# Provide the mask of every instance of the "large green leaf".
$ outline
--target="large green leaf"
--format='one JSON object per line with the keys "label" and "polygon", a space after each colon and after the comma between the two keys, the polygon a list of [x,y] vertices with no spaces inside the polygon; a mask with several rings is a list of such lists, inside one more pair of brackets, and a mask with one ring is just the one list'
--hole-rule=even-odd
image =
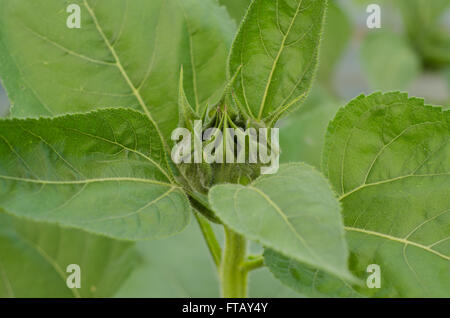
{"label": "large green leaf", "polygon": [[[177,97],[180,66],[184,65],[186,93],[191,102],[199,110],[209,103],[213,103],[220,97],[226,78],[225,72],[228,53],[235,27],[224,8],[220,8],[215,0],[115,0],[105,1],[83,0],[66,1],[56,0],[5,0],[0,2],[0,76],[3,80],[13,105],[12,116],[53,115],[77,111],[84,111],[105,107],[131,107],[144,112],[159,125],[160,132],[167,137],[178,123]],[[81,29],[66,28],[66,8],[71,2],[81,6]]]}
{"label": "large green leaf", "polygon": [[189,221],[190,205],[183,191],[171,182],[161,140],[157,136],[156,129],[143,114],[132,110],[116,109],[108,109],[85,114],[71,115],[56,118],[24,119],[8,119],[0,121],[0,207],[9,213],[38,221],[53,222],[117,238],[133,240],[164,237],[181,231]]}
{"label": "large green leaf", "polygon": [[287,164],[281,166],[276,174],[262,176],[247,186],[229,184],[219,185],[212,188],[209,193],[210,202],[217,215],[225,224],[235,231],[268,247],[297,260],[347,279],[352,278],[347,269],[347,260],[348,256],[339,204],[327,181],[311,167],[303,164]]}
{"label": "large green leaf", "polygon": [[357,256],[353,269],[360,275],[370,263],[379,264],[382,270],[382,290],[371,289],[368,293],[383,296],[450,296],[450,290],[450,208],[450,197],[448,191],[450,187],[450,112],[444,112],[438,107],[424,106],[422,99],[408,99],[407,94],[391,93],[358,98],[340,111],[329,127],[323,162],[324,171],[329,177],[340,197],[344,208],[344,219],[352,252]]}
{"label": "large green leaf", "polygon": [[[113,296],[127,278],[134,267],[140,263],[140,257],[130,243],[120,242],[103,237],[90,234],[77,230],[62,228],[55,225],[43,224],[22,220],[0,213],[0,297],[106,297]],[[66,281],[71,272],[67,273],[66,268],[72,264],[80,265],[81,275],[81,288],[68,289]]]}
{"label": "large green leaf", "polygon": [[242,111],[252,118],[259,120],[268,118],[272,115],[276,117],[285,110],[298,104],[301,98],[309,90],[317,63],[320,39],[327,1],[301,0],[255,0],[250,6],[248,13],[241,26],[232,48],[229,66],[230,74],[234,74],[242,66],[241,70],[236,81],[235,90],[237,101]]}
{"label": "large green leaf", "polygon": [[[297,278],[285,268],[281,268],[279,260],[273,259],[274,269],[285,282],[291,285],[296,281],[296,290],[314,290],[314,286],[319,286],[315,292],[331,291],[330,296],[348,296],[351,291],[370,296],[383,297],[448,297],[450,293],[450,150],[450,113],[437,107],[424,106],[423,100],[413,98],[409,99],[406,94],[391,93],[358,97],[339,112],[329,127],[323,159],[323,169],[340,195],[350,251],[350,270],[364,280],[368,276],[367,267],[371,264],[379,264],[381,271],[381,288],[354,287],[342,286],[342,282],[334,280],[318,270],[313,284]],[[283,261],[299,271],[309,271],[305,268],[297,269],[301,265]]]}

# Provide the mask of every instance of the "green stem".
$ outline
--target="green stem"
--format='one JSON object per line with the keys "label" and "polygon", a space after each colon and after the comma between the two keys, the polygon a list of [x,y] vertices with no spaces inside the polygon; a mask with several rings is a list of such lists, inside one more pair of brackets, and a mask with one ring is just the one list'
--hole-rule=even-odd
{"label": "green stem", "polygon": [[264,266],[264,260],[263,256],[256,256],[258,257],[251,258],[249,257],[247,261],[242,265],[243,269],[247,271],[247,272],[260,268]]}
{"label": "green stem", "polygon": [[234,232],[230,229],[224,226],[225,236],[225,247],[220,269],[221,292],[223,298],[245,298],[247,295],[247,281],[248,271],[242,267],[245,261],[247,241],[244,237]]}
{"label": "green stem", "polygon": [[222,253],[220,245],[217,240],[214,232],[209,222],[197,212],[194,213],[206,243],[211,254],[214,262],[218,269],[220,267],[221,257],[221,253]]}

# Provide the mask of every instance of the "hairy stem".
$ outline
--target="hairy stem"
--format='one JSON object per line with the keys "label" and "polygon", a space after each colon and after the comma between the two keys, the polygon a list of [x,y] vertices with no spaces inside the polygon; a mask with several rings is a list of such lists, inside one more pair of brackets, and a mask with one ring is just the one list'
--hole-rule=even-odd
{"label": "hairy stem", "polygon": [[220,245],[217,240],[214,232],[209,222],[197,212],[193,212],[196,218],[204,238],[212,257],[215,264],[219,269],[221,260],[221,255],[222,253]]}
{"label": "hairy stem", "polygon": [[221,293],[223,298],[243,298],[247,296],[247,280],[248,272],[242,265],[244,264],[246,255],[246,247],[247,243],[244,237],[234,232],[230,229],[224,226],[225,236],[225,247],[220,268]]}

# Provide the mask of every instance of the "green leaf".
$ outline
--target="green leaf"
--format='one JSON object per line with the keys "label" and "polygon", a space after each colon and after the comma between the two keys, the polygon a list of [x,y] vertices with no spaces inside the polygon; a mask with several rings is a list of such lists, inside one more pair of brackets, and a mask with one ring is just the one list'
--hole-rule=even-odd
{"label": "green leaf", "polygon": [[[0,297],[108,297],[113,296],[130,274],[132,269],[140,263],[140,256],[130,243],[121,242],[77,230],[63,228],[53,225],[31,222],[19,219],[0,213]],[[80,266],[81,289],[68,289],[66,282],[71,272],[67,273],[66,268],[72,264],[76,264]]]}
{"label": "green leaf", "polygon": [[251,2],[251,0],[219,0],[220,4],[226,7],[231,17],[238,23],[240,23],[244,16]]}
{"label": "green leaf", "polygon": [[382,289],[365,289],[368,295],[409,297],[434,296],[448,296],[450,292],[450,240],[450,198],[448,191],[450,184],[450,113],[437,107],[424,106],[423,100],[413,98],[409,99],[406,94],[391,93],[360,96],[339,112],[329,127],[323,160],[323,169],[339,194],[344,208],[344,219],[351,250],[357,258],[352,266],[355,274],[362,275],[369,264],[381,265],[382,277]]}
{"label": "green leaf", "polygon": [[170,178],[161,140],[157,136],[156,129],[143,114],[132,110],[116,109],[108,109],[86,114],[70,115],[55,118],[25,119],[8,119],[0,121],[0,208],[11,214],[35,220],[56,223],[120,239],[132,240],[161,238],[181,231],[188,224],[190,213],[190,205],[184,193],[178,186],[173,184]]}
{"label": "green leaf", "polygon": [[182,68],[180,74],[179,84],[178,101],[179,116],[178,127],[183,127],[187,128],[191,131],[194,131],[194,120],[200,120],[200,117],[195,112],[189,102],[186,96],[184,89],[184,73]]}
{"label": "green leaf", "polygon": [[[381,288],[352,287],[357,293],[378,297],[447,297],[450,292],[450,240],[450,198],[448,194],[450,183],[450,147],[448,143],[450,135],[450,119],[448,111],[444,112],[438,107],[424,106],[423,100],[413,98],[409,99],[406,94],[390,93],[358,97],[339,112],[329,126],[323,160],[323,169],[340,195],[350,251],[350,268],[354,274],[363,279],[368,278],[367,267],[371,264],[379,264],[381,272]],[[289,272],[284,267],[278,275],[289,285],[296,285],[296,290],[310,290],[313,296],[318,291],[333,296],[348,296],[351,289],[342,287],[342,283],[319,271],[315,274],[316,278],[313,282],[294,276],[294,272],[306,272],[310,269],[290,264],[296,270]],[[275,270],[280,267],[276,262],[288,264],[286,260],[273,260]]]}
{"label": "green leaf", "polygon": [[393,90],[406,88],[420,75],[421,67],[419,58],[403,37],[384,31],[381,32],[373,32],[366,36],[362,44],[361,52],[362,62],[364,68],[372,88],[376,90]]}
{"label": "green leaf", "polygon": [[340,212],[340,205],[326,180],[311,167],[303,164],[287,164],[280,167],[277,174],[262,176],[247,186],[231,184],[218,185],[212,188],[209,193],[210,202],[218,217],[233,230],[282,254],[346,279],[352,278],[347,269],[347,250]]}
{"label": "green leaf", "polygon": [[275,277],[288,286],[300,293],[308,297],[320,297],[320,298],[333,296],[334,297],[363,297],[350,284],[343,280],[328,274],[314,267],[303,264],[288,257],[286,257],[270,249],[266,249],[264,253],[264,261],[267,266]]}
{"label": "green leaf", "polygon": [[167,138],[178,122],[178,82],[180,66],[184,65],[186,94],[191,104],[200,110],[208,104],[213,104],[220,96],[226,81],[226,62],[235,27],[224,8],[220,8],[215,0],[136,0],[130,1],[116,0],[106,1],[78,0],[70,1],[81,6],[81,29],[66,28],[66,20],[69,15],[66,11],[67,2],[58,0],[5,0],[0,2],[0,74],[11,99],[13,116],[55,115],[64,113],[86,111],[107,107],[129,107],[145,112],[150,119],[159,125],[160,134]]}
{"label": "green leaf", "polygon": [[322,42],[320,49],[320,54],[318,70],[318,80],[323,83],[329,88],[332,88],[332,83],[334,71],[338,62],[348,45],[352,34],[352,26],[350,18],[347,14],[341,7],[337,0],[330,0],[327,12],[326,22],[324,26],[324,30]]}
{"label": "green leaf", "polygon": [[250,6],[248,13],[241,26],[233,45],[229,65],[229,73],[234,74],[238,68],[242,66],[235,87],[235,93],[238,104],[243,112],[249,117],[259,120],[263,120],[272,117],[276,118],[286,110],[297,105],[310,88],[313,76],[317,65],[319,45],[326,6],[326,1],[301,0],[278,0],[274,1],[254,0]]}

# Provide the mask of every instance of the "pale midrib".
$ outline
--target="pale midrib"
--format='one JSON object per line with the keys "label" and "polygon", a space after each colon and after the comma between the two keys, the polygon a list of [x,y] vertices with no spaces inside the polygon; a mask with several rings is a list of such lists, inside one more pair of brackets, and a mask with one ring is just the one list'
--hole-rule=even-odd
{"label": "pale midrib", "polygon": [[419,177],[436,177],[450,175],[450,173],[442,173],[440,174],[427,174],[417,175],[413,174],[401,176],[394,178],[384,180],[377,182],[370,183],[361,185],[346,193],[339,197],[339,200],[342,200],[354,193],[365,188],[373,186],[385,184],[408,178]]}
{"label": "pale midrib", "polygon": [[156,122],[151,115],[148,109],[146,104],[143,99],[138,90],[134,85],[123,67],[119,57],[113,46],[112,46],[102,29],[95,14],[92,9],[87,2],[87,0],[84,0],[84,4],[88,11],[96,27],[105,44],[111,53],[116,62],[115,64],[119,70],[126,82],[130,88],[134,96],[135,96],[146,115],[155,127],[164,146],[168,151],[168,147],[158,126]]}
{"label": "pale midrib", "polygon": [[443,254],[430,248],[429,247],[409,240],[396,237],[382,233],[374,231],[351,227],[345,226],[347,227],[344,227],[346,231],[352,231],[362,233],[367,235],[371,235],[379,237],[404,244],[407,245],[415,246],[422,249],[434,254],[446,260],[450,261],[450,257]]}
{"label": "pale midrib", "polygon": [[0,179],[15,181],[23,182],[40,184],[57,185],[85,184],[93,183],[108,182],[133,182],[148,183],[162,185],[170,187],[173,187],[173,184],[158,181],[149,179],[136,178],[126,177],[102,178],[98,178],[79,180],[70,180],[65,181],[59,180],[47,180],[37,179],[23,178],[10,176],[0,175]]}
{"label": "pale midrib", "polygon": [[291,22],[288,29],[286,33],[283,37],[280,48],[274,61],[266,86],[261,104],[257,119],[260,120],[264,110],[266,101],[268,94],[269,89],[272,83],[272,79],[276,69],[278,62],[285,47],[285,44],[292,28],[299,13],[303,1],[301,0],[300,0],[295,14],[291,21]]}

